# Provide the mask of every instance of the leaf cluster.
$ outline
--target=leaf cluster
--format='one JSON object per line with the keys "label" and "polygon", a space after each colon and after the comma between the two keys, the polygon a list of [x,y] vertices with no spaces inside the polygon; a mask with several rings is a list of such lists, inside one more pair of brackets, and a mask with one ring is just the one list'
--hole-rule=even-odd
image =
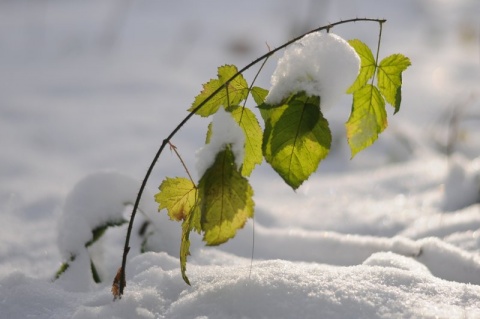
{"label": "leaf cluster", "polygon": [[[245,102],[251,90],[243,76],[239,75],[230,83],[224,82],[238,72],[237,68],[232,65],[225,65],[218,68],[218,78],[212,79],[203,85],[203,90],[195,99],[189,111],[193,111],[214,92],[224,86],[202,108],[197,110],[197,114],[203,117],[211,116],[221,108],[227,111],[241,129],[245,137],[244,151],[245,155],[242,165],[238,168],[230,144],[219,150],[212,165],[208,168],[198,182],[183,177],[167,178],[162,182],[159,188],[160,192],[154,196],[159,205],[159,210],[166,209],[171,220],[182,221],[182,229],[180,255],[182,278],[189,284],[186,274],[186,261],[189,254],[191,232],[203,233],[203,239],[207,245],[219,245],[234,237],[237,230],[243,227],[249,218],[253,217],[254,206],[253,197],[253,189],[249,183],[248,178],[256,166],[263,161],[262,148],[262,129],[253,111],[239,104]],[[211,123],[207,129],[206,142],[208,144],[214,128]]]}
{"label": "leaf cluster", "polygon": [[[352,158],[359,152],[374,143],[377,139],[379,134],[384,131],[388,124],[387,119],[386,102],[394,107],[394,114],[400,110],[401,98],[402,74],[411,64],[409,59],[401,54],[394,54],[387,57],[378,63],[374,57],[372,52],[367,45],[358,39],[348,41],[360,57],[361,61],[361,67],[360,72],[356,80],[346,92],[353,95],[353,99],[351,115],[346,123],[347,138],[352,154]],[[376,74],[377,84],[373,85]]]}
{"label": "leaf cluster", "polygon": [[[225,65],[218,68],[217,77],[207,82],[188,110],[202,117],[210,117],[222,108],[232,117],[245,136],[244,157],[241,165],[237,165],[231,143],[218,150],[213,162],[196,183],[187,171],[189,178],[179,177],[165,179],[159,187],[159,193],[155,195],[159,210],[166,209],[170,219],[182,222],[180,261],[182,276],[186,283],[190,284],[186,272],[187,257],[190,253],[190,233],[194,231],[202,235],[206,245],[219,245],[234,237],[236,233],[254,214],[253,190],[248,179],[255,167],[265,160],[293,190],[297,189],[316,171],[320,163],[329,153],[332,137],[328,122],[321,112],[321,96],[308,96],[304,91],[293,93],[276,106],[264,103],[268,90],[249,84],[233,65]],[[394,54],[377,63],[370,49],[359,40],[350,40],[350,44],[361,58],[361,70],[356,80],[346,93],[353,94],[352,112],[346,124],[348,142],[354,155],[374,142],[387,125],[385,101],[393,106],[396,112],[400,110],[402,73],[410,64],[409,59],[400,54]],[[260,125],[255,113],[245,106],[249,95],[253,98],[263,120],[264,130]],[[210,143],[215,127],[210,124],[207,129],[206,144]],[[373,85],[376,74],[377,84]]]}

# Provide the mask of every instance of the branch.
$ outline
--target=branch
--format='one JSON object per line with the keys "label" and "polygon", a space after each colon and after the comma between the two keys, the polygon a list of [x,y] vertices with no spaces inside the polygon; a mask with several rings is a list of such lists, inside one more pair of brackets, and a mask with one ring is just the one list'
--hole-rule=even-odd
{"label": "branch", "polygon": [[125,242],[121,268],[119,269],[120,275],[114,281],[114,285],[118,285],[117,293],[114,293],[114,299],[122,297],[125,286],[125,272],[127,256],[130,247],[129,246],[130,237],[135,217],[140,201],[148,180],[152,172],[155,165],[167,144],[169,144],[174,135],[189,121],[192,116],[196,113],[219,92],[227,87],[230,82],[247,70],[261,61],[268,58],[277,52],[283,49],[307,35],[316,32],[324,30],[329,30],[335,26],[349,23],[360,22],[376,22],[381,24],[387,21],[384,19],[360,18],[355,18],[337,22],[314,29],[290,40],[282,45],[268,52],[247,65],[232,76],[213,92],[184,118],[163,141],[160,147],[154,157],[148,169],[140,187],[132,212],[129,223]]}

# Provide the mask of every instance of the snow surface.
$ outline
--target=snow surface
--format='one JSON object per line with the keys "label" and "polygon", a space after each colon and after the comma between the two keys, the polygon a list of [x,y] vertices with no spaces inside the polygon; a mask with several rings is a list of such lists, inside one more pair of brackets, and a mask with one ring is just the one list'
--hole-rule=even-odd
{"label": "snow surface", "polygon": [[267,104],[277,105],[293,93],[304,91],[310,96],[321,96],[321,109],[326,110],[333,106],[354,82],[360,70],[360,58],[352,47],[341,37],[332,33],[324,34],[320,32],[314,32],[297,41],[286,49],[283,56],[279,60],[271,79],[271,87],[265,100]]}
{"label": "snow surface", "polygon": [[[276,0],[209,3],[187,0],[166,3],[147,0],[134,1],[57,0],[41,1],[0,1],[0,177],[0,318],[200,318],[480,318],[480,198],[479,173],[480,53],[478,18],[480,2],[473,0],[432,2],[428,0],[392,2],[378,1],[280,1]],[[192,244],[187,273],[193,286],[187,286],[181,279],[178,256],[181,226],[159,212],[152,197],[164,176],[185,176],[175,154],[163,153],[148,184],[134,228],[126,271],[127,285],[122,300],[113,302],[110,287],[121,260],[127,225],[110,228],[99,241],[87,249],[83,246],[92,236],[85,230],[109,219],[128,218],[140,181],[159,144],[184,116],[203,83],[214,76],[218,66],[230,62],[242,67],[271,47],[318,26],[357,16],[385,18],[380,57],[399,52],[411,58],[412,66],[405,72],[401,111],[394,117],[389,113],[389,126],[377,143],[351,160],[343,126],[350,112],[350,96],[342,96],[337,107],[325,113],[334,136],[332,150],[315,175],[294,193],[264,164],[251,175],[256,205],[255,223],[249,222],[234,239],[219,247],[204,247],[199,236],[192,234]],[[195,167],[195,150],[204,143],[207,121],[198,117],[189,122],[172,140],[189,167]],[[378,30],[375,24],[357,23],[332,29],[344,39],[358,38],[375,48]],[[256,84],[266,88],[279,56],[274,56],[265,67]],[[77,257],[60,279],[52,281],[55,273],[72,252]],[[103,283],[94,284],[90,272],[90,259],[94,262]],[[146,237],[148,253],[139,253]],[[250,82],[256,72],[252,70],[244,74]]]}

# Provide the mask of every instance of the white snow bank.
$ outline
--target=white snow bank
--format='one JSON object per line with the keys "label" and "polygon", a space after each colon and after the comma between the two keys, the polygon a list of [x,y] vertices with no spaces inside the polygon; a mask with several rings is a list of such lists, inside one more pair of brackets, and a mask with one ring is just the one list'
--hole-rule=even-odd
{"label": "white snow bank", "polygon": [[447,280],[471,284],[480,285],[480,258],[478,254],[474,253],[469,253],[452,245],[446,243],[437,238],[427,238],[420,241],[422,251],[417,260],[426,265],[427,265],[431,273],[436,276]]}
{"label": "white snow bank", "polygon": [[228,145],[230,145],[235,158],[235,163],[238,169],[240,168],[243,163],[244,155],[245,135],[243,131],[233,118],[230,113],[221,108],[213,116],[211,137],[209,143],[207,144],[197,151],[196,155],[197,159],[196,166],[198,174],[201,177],[210,166],[214,163],[216,155]]}
{"label": "white snow bank", "polygon": [[135,276],[128,276],[126,293],[120,301],[113,302],[108,287],[91,293],[66,293],[59,286],[27,278],[17,273],[0,280],[0,294],[3,300],[2,314],[9,318],[33,315],[40,319],[49,318],[75,318],[79,319],[98,318],[207,318],[211,319],[242,318],[369,318],[473,318],[480,315],[480,286],[442,280],[429,274],[422,265],[408,258],[390,253],[375,254],[362,265],[347,267],[338,267],[319,264],[276,260],[255,262],[251,270],[247,260],[237,258],[238,265],[211,266],[191,266],[190,270],[195,279],[191,287],[184,284],[177,269],[171,270],[173,259],[165,254],[142,254],[129,261],[130,267],[137,267]]}
{"label": "white snow bank", "polygon": [[[346,234],[326,231],[312,231],[297,229],[266,228],[258,224],[255,227],[255,258],[262,259],[283,259],[297,261],[315,262],[346,266],[361,264],[366,259],[374,253],[384,251],[390,251],[407,256],[416,256],[420,254],[421,247],[418,243],[407,238],[397,237],[392,238]],[[249,232],[243,232],[232,241],[219,248],[235,254],[249,257],[252,249],[241,249],[252,244]],[[197,252],[191,252],[194,257]]]}
{"label": "white snow bank", "polygon": [[457,210],[475,203],[480,202],[480,157],[472,161],[469,161],[459,155],[451,156],[450,167],[445,183],[445,189],[443,203],[444,209],[451,211]]}
{"label": "white snow bank", "polygon": [[328,108],[335,104],[341,96],[355,80],[359,72],[360,64],[360,59],[353,48],[343,39],[332,33],[324,34],[316,32],[307,35],[287,48],[284,53],[283,57],[279,59],[277,66],[271,78],[272,86],[266,99],[266,103],[276,105],[293,93],[304,91],[310,96],[320,96],[322,109]]}
{"label": "white snow bank", "polygon": [[31,278],[19,272],[13,272],[8,276],[3,278],[0,282],[0,297],[2,305],[1,318],[20,318],[57,319],[70,318],[82,295],[77,293],[66,292],[58,286],[54,285],[47,281]]}
{"label": "white snow bank", "polygon": [[470,234],[480,229],[480,204],[475,204],[449,214],[442,213],[420,217],[416,219],[414,223],[404,230],[399,235],[414,239],[429,237],[436,237],[445,239],[445,237],[457,234],[470,232]]}
{"label": "white snow bank", "polygon": [[[475,253],[465,251],[434,237],[414,240],[398,236],[393,238],[334,233],[336,232],[312,231],[297,229],[271,229],[257,225],[255,232],[255,259],[280,259],[296,261],[312,262],[343,266],[352,266],[360,264],[375,254],[383,252],[389,252],[404,256],[422,263],[431,273],[440,278],[453,281],[480,285],[480,257]],[[220,249],[248,258],[251,250],[242,249],[246,244],[248,234],[244,234],[242,238],[238,238]],[[196,258],[198,252],[194,250],[192,257]],[[196,280],[192,275],[192,281]]]}

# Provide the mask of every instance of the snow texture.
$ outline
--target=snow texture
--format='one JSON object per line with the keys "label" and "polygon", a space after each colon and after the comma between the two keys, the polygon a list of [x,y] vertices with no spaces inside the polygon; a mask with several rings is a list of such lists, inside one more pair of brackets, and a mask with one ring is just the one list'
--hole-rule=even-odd
{"label": "snow texture", "polygon": [[229,113],[222,108],[221,108],[213,115],[212,128],[212,132],[209,143],[208,143],[196,152],[197,160],[196,166],[198,175],[201,177],[205,172],[209,168],[213,165],[217,154],[225,149],[229,145],[234,155],[236,165],[239,170],[243,163],[245,142],[245,135],[242,129]]}
{"label": "snow texture", "polygon": [[360,59],[354,49],[344,39],[332,33],[324,34],[320,32],[315,32],[307,35],[290,46],[286,49],[282,58],[280,58],[271,79],[271,88],[265,102],[276,106],[293,93],[304,91],[310,96],[321,96],[321,109],[326,110],[333,106],[353,83],[358,75],[360,67]]}
{"label": "snow texture", "polygon": [[[140,319],[353,318],[480,318],[480,214],[479,155],[480,65],[478,61],[478,23],[479,1],[394,1],[332,1],[329,6],[316,6],[325,2],[277,0],[208,3],[186,0],[166,2],[140,1],[125,8],[126,1],[73,0],[69,1],[0,1],[0,172],[0,319],[81,319]],[[184,176],[184,170],[174,155],[162,154],[147,186],[134,224],[126,268],[127,285],[122,299],[113,302],[110,287],[121,260],[127,225],[109,228],[95,244],[85,249],[93,228],[108,221],[128,218],[141,180],[155,149],[183,117],[195,94],[217,66],[229,62],[241,67],[266,50],[264,42],[277,47],[301,29],[309,29],[354,16],[385,17],[380,56],[401,52],[414,62],[403,77],[402,108],[376,143],[351,161],[344,127],[352,97],[346,96],[328,116],[334,139],[331,152],[317,173],[293,193],[267,165],[261,165],[249,179],[255,191],[255,224],[249,221],[236,237],[220,247],[205,247],[200,235],[193,233],[187,273],[193,286],[186,285],[181,278],[178,255],[182,228],[159,209],[152,196],[165,176]],[[204,144],[205,121],[199,117],[189,121],[173,139],[188,167],[195,166],[195,149]],[[346,39],[358,38],[374,48],[378,31],[376,23],[356,23],[332,29]],[[275,66],[269,61],[255,83],[264,88]],[[68,270],[53,282],[54,273],[75,253]],[[90,265],[93,260],[102,282],[93,283]],[[229,118],[222,112],[217,119],[227,132]],[[286,50],[295,52],[303,47],[297,43]],[[312,39],[324,38],[332,42],[332,36],[312,35]],[[306,71],[301,63],[292,73]],[[148,252],[140,253],[144,240]],[[322,92],[322,108],[328,95]],[[454,155],[445,154],[446,144]],[[326,69],[341,68],[330,63]]]}

